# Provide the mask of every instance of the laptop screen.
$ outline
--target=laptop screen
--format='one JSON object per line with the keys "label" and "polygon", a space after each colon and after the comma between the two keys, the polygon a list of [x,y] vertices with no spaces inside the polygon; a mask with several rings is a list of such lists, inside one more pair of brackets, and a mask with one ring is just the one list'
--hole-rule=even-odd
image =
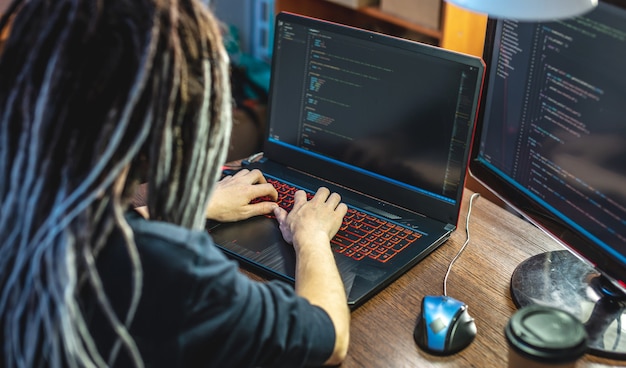
{"label": "laptop screen", "polygon": [[463,186],[469,143],[482,81],[483,69],[480,59],[441,50],[436,47],[342,26],[291,18],[283,13],[277,17],[270,113],[269,142],[273,145],[284,146],[377,179],[381,179],[408,190],[419,192],[440,201],[454,203],[460,200],[459,193]]}

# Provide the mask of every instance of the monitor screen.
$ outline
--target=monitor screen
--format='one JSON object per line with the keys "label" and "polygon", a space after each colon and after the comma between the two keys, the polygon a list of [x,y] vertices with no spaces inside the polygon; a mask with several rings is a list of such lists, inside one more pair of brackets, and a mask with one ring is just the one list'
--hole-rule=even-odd
{"label": "monitor screen", "polygon": [[610,357],[626,359],[626,330],[622,340],[622,324],[624,320],[626,281],[626,1],[600,1],[597,8],[583,16],[560,21],[537,23],[500,19],[489,19],[484,54],[487,70],[485,87],[470,164],[470,174],[529,220],[565,246],[565,251],[540,255],[517,268],[511,280],[511,295],[518,306],[539,303],[560,307],[578,316],[587,326],[591,352]]}

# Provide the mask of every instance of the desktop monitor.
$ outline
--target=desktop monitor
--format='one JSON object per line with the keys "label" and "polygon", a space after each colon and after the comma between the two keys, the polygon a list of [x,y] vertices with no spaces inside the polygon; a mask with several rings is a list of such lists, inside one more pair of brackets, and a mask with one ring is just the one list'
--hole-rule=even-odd
{"label": "desktop monitor", "polygon": [[523,216],[564,246],[563,250],[534,256],[519,265],[511,277],[511,295],[518,308],[534,303],[555,306],[576,315],[587,327],[590,353],[616,359],[626,359],[626,27],[626,1],[601,1],[596,9],[576,18],[559,21],[537,23],[500,19],[488,19],[484,53],[487,71],[470,163],[470,174]]}

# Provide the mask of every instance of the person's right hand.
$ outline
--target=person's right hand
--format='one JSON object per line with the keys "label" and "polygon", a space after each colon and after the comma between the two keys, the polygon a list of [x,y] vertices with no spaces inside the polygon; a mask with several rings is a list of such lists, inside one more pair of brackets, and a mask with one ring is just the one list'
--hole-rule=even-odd
{"label": "person's right hand", "polygon": [[347,205],[342,203],[339,194],[330,192],[327,188],[321,187],[311,200],[307,201],[307,197],[305,191],[297,191],[294,196],[294,204],[292,209],[288,214],[283,208],[277,208],[273,210],[285,240],[293,245],[296,252],[295,289],[297,294],[308,300],[311,304],[319,306],[327,312],[333,323],[336,338],[333,354],[326,360],[326,365],[338,365],[344,360],[349,346],[350,324],[350,312],[347,304],[346,291],[337,267],[331,246],[330,241],[337,232],[347,211]]}
{"label": "person's right hand", "polygon": [[341,198],[339,194],[330,192],[327,188],[321,187],[310,201],[307,201],[307,197],[305,192],[301,190],[297,191],[294,196],[294,204],[292,210],[288,213],[283,209],[279,207],[275,208],[274,212],[284,239],[289,243],[297,247],[301,244],[308,244],[308,242],[302,242],[296,241],[297,239],[316,238],[319,233],[321,233],[328,237],[328,242],[335,235],[341,225],[343,218],[347,212],[347,206],[341,202]]}

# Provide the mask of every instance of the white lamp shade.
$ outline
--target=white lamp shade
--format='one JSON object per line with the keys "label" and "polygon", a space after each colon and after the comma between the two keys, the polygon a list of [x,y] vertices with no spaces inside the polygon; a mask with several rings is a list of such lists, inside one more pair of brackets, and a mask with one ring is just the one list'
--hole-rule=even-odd
{"label": "white lamp shade", "polygon": [[486,14],[491,17],[498,18],[506,18],[524,21],[547,21],[568,18],[581,15],[593,9],[597,4],[597,0],[445,0],[448,2],[463,8],[477,12]]}

